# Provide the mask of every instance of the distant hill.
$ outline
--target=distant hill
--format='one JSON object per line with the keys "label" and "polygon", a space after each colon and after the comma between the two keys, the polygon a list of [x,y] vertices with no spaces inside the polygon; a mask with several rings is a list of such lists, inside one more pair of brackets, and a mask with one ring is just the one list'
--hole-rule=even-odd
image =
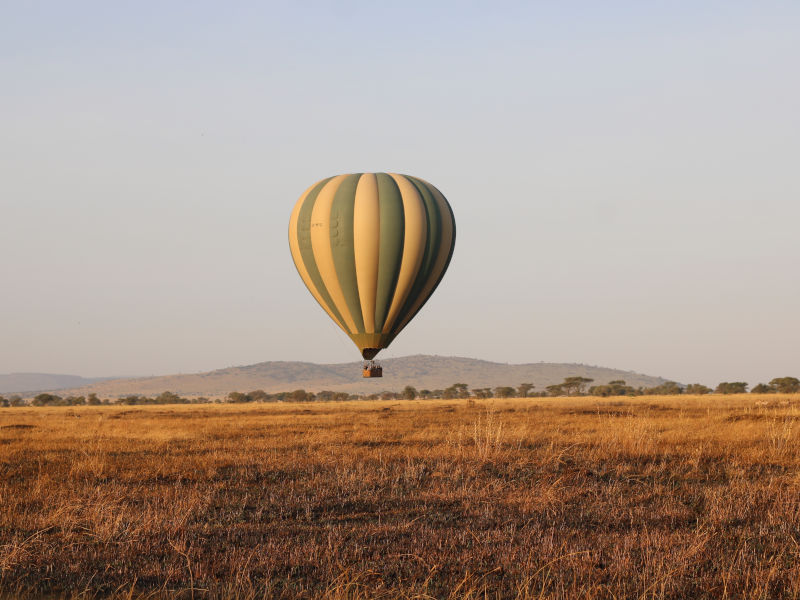
{"label": "distant hill", "polygon": [[666,382],[662,378],[621,370],[578,364],[544,363],[514,364],[498,363],[468,358],[419,355],[383,360],[384,377],[380,379],[361,379],[360,363],[319,364],[302,362],[265,362],[247,366],[231,367],[204,373],[175,375],[143,378],[109,380],[63,390],[72,394],[87,394],[93,392],[99,396],[113,398],[133,394],[156,395],[166,390],[188,397],[204,396],[209,397],[223,396],[232,391],[246,392],[261,389],[267,392],[289,391],[299,389],[316,392],[324,389],[363,394],[387,390],[398,391],[409,384],[419,389],[443,389],[456,382],[467,383],[471,388],[494,387],[504,385],[516,386],[521,383],[533,383],[539,391],[552,384],[559,383],[567,376],[582,376],[592,378],[597,385],[623,378],[629,385],[651,387]]}
{"label": "distant hill", "polygon": [[19,393],[51,391],[70,387],[85,386],[111,378],[88,378],[72,375],[37,373],[12,373],[10,374],[0,374],[0,393]]}

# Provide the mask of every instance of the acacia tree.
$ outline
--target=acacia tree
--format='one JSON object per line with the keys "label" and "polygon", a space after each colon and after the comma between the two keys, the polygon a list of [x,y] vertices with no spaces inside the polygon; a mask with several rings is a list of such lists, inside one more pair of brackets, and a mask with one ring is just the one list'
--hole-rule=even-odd
{"label": "acacia tree", "polygon": [[[165,391],[155,398],[155,402],[161,404],[179,404],[186,403],[186,399],[185,399],[174,393],[169,391]],[[251,394],[247,394],[251,401],[256,400]]]}
{"label": "acacia tree", "polygon": [[697,395],[705,395],[711,393],[712,389],[704,385],[697,383],[687,385],[685,392],[686,394]]}
{"label": "acacia tree", "polygon": [[716,388],[715,392],[721,394],[731,394],[746,393],[747,389],[747,382],[721,382]]}
{"label": "acacia tree", "polygon": [[593,386],[589,388],[588,393],[589,395],[605,397],[614,396],[629,396],[636,395],[637,392],[635,388],[628,386],[624,380],[611,380],[608,384],[604,385]]}
{"label": "acacia tree", "polygon": [[767,394],[776,392],[775,388],[768,384],[760,383],[752,388],[751,393],[756,394]]}
{"label": "acacia tree", "polygon": [[469,394],[468,385],[465,383],[454,383],[449,387],[444,390],[443,395],[444,399],[463,398],[468,398]]}
{"label": "acacia tree", "polygon": [[293,390],[289,395],[289,400],[296,402],[309,402],[315,400],[315,395],[311,392],[307,392],[303,389]]}
{"label": "acacia tree", "polygon": [[402,397],[407,400],[412,400],[416,398],[418,394],[417,389],[410,385],[406,385],[402,392]]}
{"label": "acacia tree", "polygon": [[561,385],[565,393],[570,396],[583,394],[587,385],[595,380],[580,376],[573,376],[571,377],[566,377]]}
{"label": "acacia tree", "polygon": [[249,402],[250,400],[248,395],[237,391],[233,391],[228,394],[226,398],[228,402],[233,403],[242,403]]}
{"label": "acacia tree", "polygon": [[530,391],[535,388],[535,385],[531,383],[520,383],[517,389],[517,392],[519,397],[523,398],[527,397]]}
{"label": "acacia tree", "polygon": [[132,394],[118,399],[118,403],[125,405],[136,405],[147,404],[151,403],[150,399],[146,396],[137,394]]}
{"label": "acacia tree", "polygon": [[657,395],[678,395],[683,393],[683,388],[677,382],[668,381],[658,386],[651,388],[644,389],[644,394]]}
{"label": "acacia tree", "polygon": [[33,400],[31,404],[34,406],[55,406],[62,405],[62,398],[56,395],[47,393],[39,393]]}
{"label": "acacia tree", "polygon": [[770,381],[770,385],[774,387],[779,393],[795,393],[800,392],[800,380],[794,377],[783,377],[779,378],[775,378]]}
{"label": "acacia tree", "polygon": [[266,402],[270,400],[270,395],[263,390],[259,389],[247,393],[253,402]]}
{"label": "acacia tree", "polygon": [[515,388],[508,386],[499,386],[494,389],[494,393],[495,397],[502,398],[506,398],[513,397],[516,391]]}

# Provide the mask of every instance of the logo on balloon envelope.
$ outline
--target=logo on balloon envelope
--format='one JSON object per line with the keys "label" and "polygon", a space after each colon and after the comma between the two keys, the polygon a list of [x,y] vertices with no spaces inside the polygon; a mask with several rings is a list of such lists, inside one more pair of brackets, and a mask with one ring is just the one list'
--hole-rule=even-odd
{"label": "logo on balloon envelope", "polygon": [[430,183],[412,176],[387,173],[361,173],[335,176],[320,181],[308,188],[295,205],[289,223],[289,245],[294,262],[306,287],[334,322],[342,328],[358,347],[364,359],[371,360],[382,349],[386,348],[420,310],[439,284],[451,260],[455,244],[456,228],[452,209],[443,194]]}

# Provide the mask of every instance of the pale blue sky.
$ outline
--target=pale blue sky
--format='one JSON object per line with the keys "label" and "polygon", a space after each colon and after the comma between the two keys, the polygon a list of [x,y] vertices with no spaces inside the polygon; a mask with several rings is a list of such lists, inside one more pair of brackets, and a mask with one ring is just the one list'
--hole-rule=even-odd
{"label": "pale blue sky", "polygon": [[753,383],[800,372],[800,234],[800,4],[793,2],[336,3],[78,2],[3,2],[0,13],[0,372],[37,371],[98,375],[167,374],[274,360],[337,362],[358,359],[357,350],[312,300],[293,268],[285,237],[293,202],[312,182],[337,173],[392,170],[432,181],[451,201],[459,229],[451,270],[425,309],[381,357],[430,352],[512,362],[578,362],[630,369],[688,382],[742,379]]}

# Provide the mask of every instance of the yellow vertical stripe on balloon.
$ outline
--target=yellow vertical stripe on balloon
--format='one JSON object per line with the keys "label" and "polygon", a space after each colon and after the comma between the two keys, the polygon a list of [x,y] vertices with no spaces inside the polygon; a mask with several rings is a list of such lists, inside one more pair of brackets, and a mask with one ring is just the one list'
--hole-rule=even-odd
{"label": "yellow vertical stripe on balloon", "polygon": [[358,182],[355,194],[354,207],[354,222],[353,226],[355,265],[361,309],[366,333],[375,333],[375,313],[379,266],[380,232],[380,211],[378,199],[378,189],[377,178],[373,173],[362,174]]}
{"label": "yellow vertical stripe on balloon", "polygon": [[310,228],[312,249],[317,266],[324,285],[347,327],[346,331],[353,334],[357,333],[357,327],[351,315],[336,272],[331,243],[331,209],[336,191],[347,175],[340,175],[332,179],[319,193],[312,210]]}
{"label": "yellow vertical stripe on balloon", "polygon": [[447,263],[453,241],[454,229],[450,211],[446,199],[434,186],[427,184],[435,199],[441,216],[441,242],[434,266],[424,287],[402,322],[395,328],[396,332],[402,330],[432,293],[433,288],[438,282]]}
{"label": "yellow vertical stripe on balloon", "polygon": [[297,229],[299,214],[303,204],[311,190],[318,184],[315,184],[308,188],[295,205],[290,218],[289,233],[289,241],[291,254],[296,267],[304,283],[312,295],[331,318],[338,325],[347,333],[347,330],[343,323],[339,320],[326,304],[312,280],[302,258],[297,237]]}
{"label": "yellow vertical stripe on balloon", "polygon": [[403,176],[395,174],[390,174],[399,188],[402,197],[405,221],[404,243],[402,261],[393,299],[383,329],[383,333],[390,333],[393,329],[394,323],[412,288],[423,259],[427,240],[427,222],[424,204],[415,186]]}

